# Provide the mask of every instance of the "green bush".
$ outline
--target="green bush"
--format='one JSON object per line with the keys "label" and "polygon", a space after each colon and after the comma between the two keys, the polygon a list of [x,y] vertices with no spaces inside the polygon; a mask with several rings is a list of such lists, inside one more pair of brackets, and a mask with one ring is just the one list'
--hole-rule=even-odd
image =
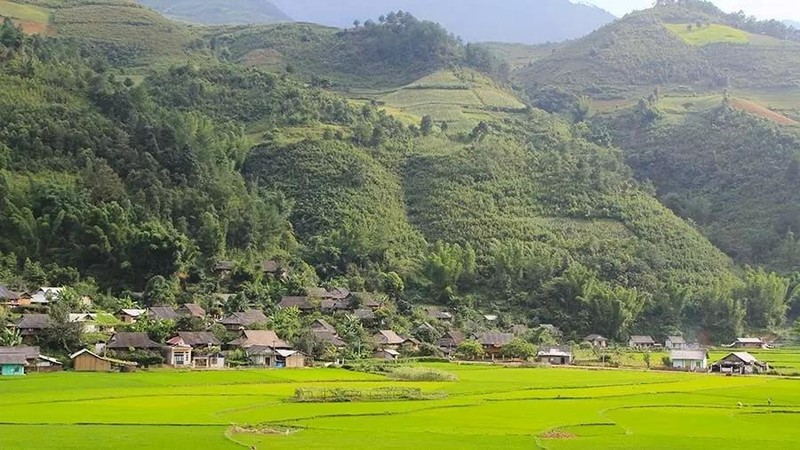
{"label": "green bush", "polygon": [[389,377],[396,380],[411,381],[456,381],[457,377],[451,373],[431,368],[423,367],[401,367],[393,369],[389,373]]}

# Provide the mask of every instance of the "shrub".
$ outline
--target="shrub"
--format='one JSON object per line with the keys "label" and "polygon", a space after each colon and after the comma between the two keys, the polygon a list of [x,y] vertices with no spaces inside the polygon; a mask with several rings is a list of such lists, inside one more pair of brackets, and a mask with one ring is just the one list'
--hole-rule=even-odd
{"label": "shrub", "polygon": [[389,377],[395,380],[412,381],[456,381],[457,377],[451,373],[431,368],[421,367],[401,367],[390,370]]}
{"label": "shrub", "polygon": [[425,393],[419,388],[393,387],[368,389],[326,388],[299,388],[295,390],[295,394],[291,400],[297,402],[312,402],[327,403],[365,401],[385,401],[408,400],[425,400],[440,399],[446,397],[446,393],[437,392],[429,393]]}

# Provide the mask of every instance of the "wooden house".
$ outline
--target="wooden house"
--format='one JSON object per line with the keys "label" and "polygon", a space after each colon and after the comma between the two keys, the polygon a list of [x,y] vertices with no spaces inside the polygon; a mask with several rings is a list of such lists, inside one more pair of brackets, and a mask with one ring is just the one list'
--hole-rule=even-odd
{"label": "wooden house", "polygon": [[651,336],[643,335],[634,335],[630,337],[629,344],[629,348],[645,349],[652,348],[656,347],[656,342]]}
{"label": "wooden house", "polygon": [[543,347],[538,350],[536,358],[537,362],[544,364],[557,365],[571,365],[573,361],[573,355],[570,349],[566,347]]}
{"label": "wooden house", "polygon": [[225,326],[229,330],[234,331],[247,328],[255,324],[263,324],[269,322],[267,317],[261,310],[249,310],[242,312],[237,312],[220,320],[219,323]]}
{"label": "wooden house", "polygon": [[382,348],[399,349],[403,345],[410,342],[409,339],[400,336],[392,330],[381,330],[372,336],[372,340],[376,347]]}
{"label": "wooden house", "polygon": [[147,311],[147,317],[154,320],[174,320],[178,318],[178,316],[175,310],[172,306],[152,306]]}
{"label": "wooden house", "polygon": [[177,316],[182,317],[188,317],[203,318],[206,316],[206,312],[200,305],[193,303],[188,303],[182,305],[177,308],[175,312]]}
{"label": "wooden house", "polygon": [[465,339],[463,333],[457,330],[447,330],[437,342],[437,346],[448,356],[454,353],[459,344],[461,344]]}
{"label": "wooden house", "polygon": [[665,348],[669,350],[683,350],[688,348],[688,345],[684,338],[680,336],[668,336],[665,342]]}
{"label": "wooden house", "polygon": [[25,368],[28,364],[24,354],[18,353],[0,353],[0,376],[21,376],[25,374]]}
{"label": "wooden house", "polygon": [[671,367],[677,369],[691,371],[704,371],[708,369],[708,351],[704,349],[673,349],[669,355]]}
{"label": "wooden house", "polygon": [[732,345],[732,347],[737,348],[761,349],[766,347],[766,344],[762,339],[758,338],[737,338],[735,342]]}
{"label": "wooden house", "polygon": [[734,374],[753,374],[766,373],[769,369],[769,365],[760,361],[749,353],[743,352],[735,352],[729,354],[712,365],[712,372],[716,372],[733,375]]}
{"label": "wooden house", "polygon": [[238,338],[228,343],[229,347],[247,349],[256,346],[267,347],[275,349],[287,349],[291,348],[286,342],[279,338],[275,332],[271,330],[242,330]]}
{"label": "wooden house", "polygon": [[16,323],[14,326],[18,331],[25,344],[33,344],[36,340],[46,329],[50,328],[50,317],[46,314],[24,314]]}
{"label": "wooden house", "polygon": [[19,304],[19,300],[22,298],[22,294],[17,292],[13,291],[6,286],[0,285],[0,304],[4,304],[12,307],[23,306]]}
{"label": "wooden house", "polygon": [[360,308],[353,311],[352,315],[362,322],[373,322],[376,318],[375,312],[369,308]]}
{"label": "wooden house", "polygon": [[376,350],[373,354],[373,358],[378,359],[384,360],[395,361],[400,357],[400,353],[395,350],[386,348],[388,349],[382,349]]}
{"label": "wooden house", "polygon": [[161,350],[162,345],[151,340],[145,332],[119,332],[114,334],[106,345],[107,349],[123,352],[127,351],[144,350],[142,351],[153,350]]}
{"label": "wooden house", "polygon": [[482,332],[484,333],[477,333],[472,337],[483,346],[485,354],[493,359],[496,357],[501,355],[503,347],[514,339],[514,335],[510,333]]}
{"label": "wooden house", "polygon": [[136,322],[142,317],[146,317],[147,310],[141,309],[121,309],[114,315],[118,320],[124,324],[131,324]]}
{"label": "wooden house", "polygon": [[282,298],[278,305],[279,308],[284,309],[295,307],[299,310],[304,313],[310,313],[319,308],[319,302],[313,302],[310,297],[302,296],[287,296]]}
{"label": "wooden house", "polygon": [[108,372],[121,369],[126,369],[136,367],[137,363],[100,356],[92,352],[87,349],[83,349],[71,355],[70,358],[72,360],[73,370],[80,372]]}
{"label": "wooden house", "polygon": [[608,345],[608,339],[598,334],[590,334],[583,338],[583,342],[590,343],[593,347],[606,348]]}

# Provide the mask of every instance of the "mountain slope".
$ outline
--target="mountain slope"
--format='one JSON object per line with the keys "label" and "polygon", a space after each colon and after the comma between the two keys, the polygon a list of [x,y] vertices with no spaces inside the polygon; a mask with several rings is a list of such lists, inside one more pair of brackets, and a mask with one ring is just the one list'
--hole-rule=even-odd
{"label": "mountain slope", "polygon": [[271,2],[266,0],[138,0],[141,4],[154,9],[169,17],[182,21],[193,23],[210,25],[276,23],[293,21],[290,17]]}
{"label": "mountain slope", "polygon": [[362,0],[339,0],[332,2],[325,0],[274,0],[275,4],[296,20],[344,28],[352,26],[355,20],[364,21],[368,19],[376,21],[378,17],[392,11],[406,11],[420,18],[440,23],[455,34],[470,42],[492,41],[530,43],[554,42],[580,37],[615,19],[613,15],[596,7],[573,3],[568,0],[538,0],[534,2],[523,0],[506,0],[499,2],[488,0],[373,0],[366,2]]}

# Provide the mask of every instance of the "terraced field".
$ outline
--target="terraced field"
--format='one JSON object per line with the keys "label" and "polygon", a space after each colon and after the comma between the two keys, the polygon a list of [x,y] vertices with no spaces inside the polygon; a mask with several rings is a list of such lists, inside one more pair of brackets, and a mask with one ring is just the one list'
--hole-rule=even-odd
{"label": "terraced field", "polygon": [[512,94],[503,89],[486,76],[470,70],[449,71],[444,70],[436,72],[402,88],[383,92],[375,91],[354,92],[354,96],[364,99],[375,100],[382,104],[388,112],[406,121],[419,123],[420,118],[429,114],[438,125],[445,121],[450,130],[468,131],[475,127],[480,121],[520,113],[525,110],[525,105]]}
{"label": "terraced field", "polygon": [[[795,425],[800,409],[800,381],[765,377],[728,377],[640,371],[531,368],[506,368],[484,365],[431,364],[426,366],[456,374],[457,382],[397,382],[381,376],[331,369],[207,372],[145,372],[130,374],[87,374],[65,373],[0,379],[0,449],[31,448],[32,441],[41,449],[102,448],[307,448],[546,448],[551,449],[750,448],[785,449],[800,446],[800,429]],[[290,401],[296,389],[324,387],[365,391],[389,387],[418,388],[425,393],[438,393],[433,400],[368,402],[302,403]]]}

